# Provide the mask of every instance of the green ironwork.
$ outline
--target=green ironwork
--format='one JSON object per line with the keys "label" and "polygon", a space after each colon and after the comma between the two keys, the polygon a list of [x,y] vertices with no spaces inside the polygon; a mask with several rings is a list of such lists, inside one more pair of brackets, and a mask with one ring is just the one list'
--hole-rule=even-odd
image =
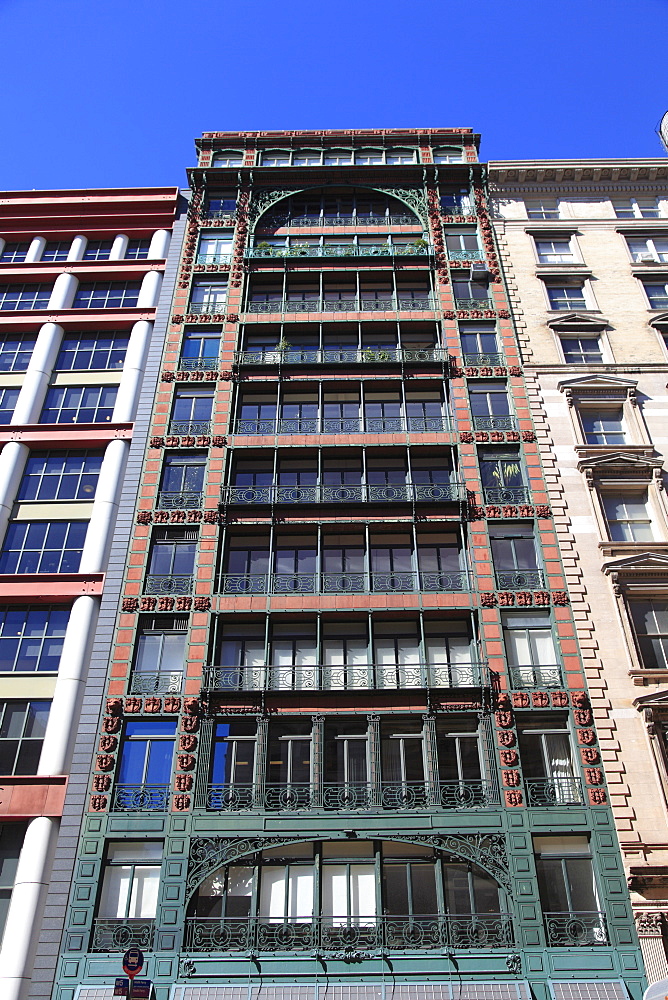
{"label": "green ironwork", "polygon": [[203,689],[208,692],[251,691],[283,691],[392,690],[435,688],[463,688],[486,686],[489,682],[484,663],[474,661],[439,664],[418,663],[404,664],[353,664],[321,665],[303,664],[288,666],[206,666],[203,671]]}

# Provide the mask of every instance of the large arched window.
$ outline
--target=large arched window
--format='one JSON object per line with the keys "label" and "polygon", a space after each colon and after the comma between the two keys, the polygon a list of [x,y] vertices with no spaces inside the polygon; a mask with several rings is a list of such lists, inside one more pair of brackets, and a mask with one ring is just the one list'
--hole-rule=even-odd
{"label": "large arched window", "polygon": [[[332,226],[359,224],[365,226],[393,225],[422,226],[418,218],[403,202],[385,193],[366,188],[342,187],[313,188],[283,199],[271,206],[256,224],[256,232],[270,230],[276,226],[298,227],[323,225]],[[256,244],[264,238],[256,238]]]}

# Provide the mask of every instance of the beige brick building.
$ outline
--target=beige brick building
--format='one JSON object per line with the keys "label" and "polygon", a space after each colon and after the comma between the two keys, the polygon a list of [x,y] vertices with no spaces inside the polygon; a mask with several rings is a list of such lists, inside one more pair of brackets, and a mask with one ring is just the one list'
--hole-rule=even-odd
{"label": "beige brick building", "polygon": [[668,160],[641,160],[527,161],[490,162],[489,175],[496,231],[515,316],[552,505],[607,770],[607,778],[649,979],[667,977],[668,909],[668,518],[664,465],[668,442]]}

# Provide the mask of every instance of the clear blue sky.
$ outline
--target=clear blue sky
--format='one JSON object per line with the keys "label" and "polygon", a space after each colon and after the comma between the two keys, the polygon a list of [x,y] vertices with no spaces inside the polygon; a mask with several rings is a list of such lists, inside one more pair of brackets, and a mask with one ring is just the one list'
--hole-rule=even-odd
{"label": "clear blue sky", "polygon": [[0,190],[185,183],[185,167],[194,163],[193,138],[206,130],[469,126],[483,134],[481,156],[486,159],[546,157],[623,157],[664,155],[653,129],[668,106],[666,51],[668,0],[341,0],[73,0],[0,0],[2,71]]}

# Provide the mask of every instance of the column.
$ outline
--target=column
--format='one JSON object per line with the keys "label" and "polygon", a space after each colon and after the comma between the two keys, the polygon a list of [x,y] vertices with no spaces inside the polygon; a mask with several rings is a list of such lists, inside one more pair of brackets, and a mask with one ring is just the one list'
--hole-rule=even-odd
{"label": "column", "polygon": [[310,807],[319,809],[323,808],[324,788],[324,724],[325,720],[323,715],[314,715],[312,719],[312,788],[310,796]]}
{"label": "column", "polygon": [[137,321],[132,329],[116,401],[112,415],[112,423],[132,422],[135,418],[153,327],[153,323],[146,321]]}
{"label": "column", "polygon": [[43,237],[35,236],[32,241],[25,259],[25,263],[33,263],[39,261],[46,246],[47,240]]}
{"label": "column", "polygon": [[17,441],[8,441],[0,453],[0,545],[2,544],[15,500],[29,453],[29,447]]}
{"label": "column", "polygon": [[381,769],[380,720],[380,716],[376,714],[367,715],[369,750],[369,804],[373,806],[379,806],[382,802]]}
{"label": "column", "polygon": [[268,719],[265,717],[257,717],[257,735],[255,769],[253,793],[253,807],[261,809],[265,809],[266,769],[267,763],[268,737]]}
{"label": "column", "polygon": [[439,784],[438,757],[436,730],[436,718],[432,715],[426,714],[422,716],[423,722],[423,736],[426,752],[426,778],[428,801],[430,805],[440,805]]}
{"label": "column", "polygon": [[64,329],[56,323],[46,323],[41,327],[26,371],[16,407],[9,424],[29,424],[37,422],[42,408],[56,359],[59,352]]}
{"label": "column", "polygon": [[638,911],[634,913],[641,951],[644,960],[648,983],[651,984],[668,977],[668,963],[663,938],[663,919],[661,910],[652,910],[648,911]]}
{"label": "column", "polygon": [[49,301],[47,309],[52,310],[60,310],[72,308],[79,282],[77,278],[71,273],[67,272],[62,272],[56,279]]}
{"label": "column", "polygon": [[129,241],[129,237],[123,234],[119,234],[114,239],[110,253],[109,260],[120,260],[125,258]]}
{"label": "column", "polygon": [[88,238],[82,235],[76,235],[73,239],[67,258],[68,261],[78,261],[82,260],[87,246]]}
{"label": "column", "polygon": [[116,439],[107,445],[95,494],[92,512],[82,553],[79,573],[99,573],[104,571],[114,531],[130,444],[128,440]]}
{"label": "column", "polygon": [[162,281],[162,273],[156,269],[145,273],[142,281],[137,302],[137,307],[152,309],[156,307],[158,302]]}
{"label": "column", "polygon": [[166,230],[158,230],[153,235],[150,242],[148,253],[148,260],[166,259],[169,250],[170,240],[170,232]]}

